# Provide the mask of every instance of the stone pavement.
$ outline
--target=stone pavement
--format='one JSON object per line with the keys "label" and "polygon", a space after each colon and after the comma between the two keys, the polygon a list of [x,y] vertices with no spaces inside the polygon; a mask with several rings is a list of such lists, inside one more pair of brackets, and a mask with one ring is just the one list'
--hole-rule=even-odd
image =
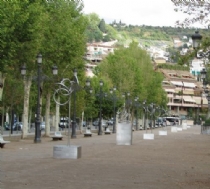
{"label": "stone pavement", "polygon": [[[133,131],[133,145],[129,146],[116,146],[116,134],[98,136],[95,132],[92,137],[87,138],[82,135],[78,135],[76,139],[71,139],[71,144],[82,146],[82,158],[77,160],[65,159],[53,159],[53,146],[59,144],[67,144],[67,136],[64,136],[64,141],[54,141],[50,138],[42,138],[42,143],[38,144],[33,144],[33,138],[18,141],[12,140],[11,144],[6,144],[4,149],[0,149],[0,189],[79,189],[83,188],[88,189],[160,189],[210,189],[210,135],[200,135],[200,126],[193,126],[186,130],[173,133],[170,131],[170,127],[167,127],[168,132],[168,136],[158,136],[159,129],[152,130],[155,135],[155,140],[143,140],[143,135],[146,131]],[[5,140],[10,140],[6,137]]]}

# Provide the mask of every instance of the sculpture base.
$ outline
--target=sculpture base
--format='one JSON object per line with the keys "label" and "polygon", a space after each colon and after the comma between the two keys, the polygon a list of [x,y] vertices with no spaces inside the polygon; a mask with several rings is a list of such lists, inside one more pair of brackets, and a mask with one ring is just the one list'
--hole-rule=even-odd
{"label": "sculpture base", "polygon": [[118,124],[117,125],[117,129],[116,140],[116,144],[119,145],[132,145],[132,128],[130,123],[120,123]]}
{"label": "sculpture base", "polygon": [[182,131],[184,129],[180,128],[177,128],[177,131]]}
{"label": "sculpture base", "polygon": [[66,145],[55,145],[53,148],[53,158],[60,159],[77,159],[81,158],[81,146],[73,145],[68,146]]}
{"label": "sculpture base", "polygon": [[150,140],[154,140],[154,134],[152,133],[148,133],[150,134],[146,133],[143,135],[143,139]]}
{"label": "sculpture base", "polygon": [[167,131],[159,131],[159,135],[165,136],[166,134],[167,136]]}
{"label": "sculpture base", "polygon": [[185,123],[182,124],[182,129],[185,130],[187,130],[187,124]]}
{"label": "sculpture base", "polygon": [[177,132],[177,127],[171,127],[171,132]]}

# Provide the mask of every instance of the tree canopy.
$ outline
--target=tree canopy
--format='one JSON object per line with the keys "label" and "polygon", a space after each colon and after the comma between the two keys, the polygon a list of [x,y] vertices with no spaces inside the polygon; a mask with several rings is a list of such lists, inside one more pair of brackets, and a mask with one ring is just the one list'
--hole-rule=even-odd
{"label": "tree canopy", "polygon": [[177,21],[177,25],[179,25],[183,27],[185,26],[189,26],[195,23],[199,22],[204,25],[209,26],[210,22],[209,15],[210,6],[210,2],[208,1],[201,0],[185,1],[175,0],[171,0],[174,4],[176,6],[175,11],[179,12],[178,11],[188,14],[188,17],[186,18],[182,21]]}
{"label": "tree canopy", "polygon": [[152,65],[150,57],[145,50],[139,48],[137,43],[132,42],[128,48],[121,47],[115,50],[114,54],[110,54],[98,67],[96,73],[98,77],[106,78],[107,81],[110,81],[110,84],[117,87],[121,94],[126,92],[130,92],[133,98],[138,96],[141,101],[147,100],[149,102],[155,102],[158,104],[162,103],[166,97],[161,85],[163,78],[162,74],[154,71],[153,65]]}

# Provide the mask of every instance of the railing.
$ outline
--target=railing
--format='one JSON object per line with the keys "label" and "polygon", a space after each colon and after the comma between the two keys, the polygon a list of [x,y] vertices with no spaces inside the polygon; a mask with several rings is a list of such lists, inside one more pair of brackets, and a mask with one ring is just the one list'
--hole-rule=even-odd
{"label": "railing", "polygon": [[210,134],[210,126],[206,126],[202,125],[201,128],[201,134]]}

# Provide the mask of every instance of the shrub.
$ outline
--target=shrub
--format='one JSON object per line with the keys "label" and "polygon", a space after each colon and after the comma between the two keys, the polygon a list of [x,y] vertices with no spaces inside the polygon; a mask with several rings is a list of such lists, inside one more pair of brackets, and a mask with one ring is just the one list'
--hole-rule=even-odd
{"label": "shrub", "polygon": [[206,119],[203,125],[204,126],[210,126],[210,119]]}

